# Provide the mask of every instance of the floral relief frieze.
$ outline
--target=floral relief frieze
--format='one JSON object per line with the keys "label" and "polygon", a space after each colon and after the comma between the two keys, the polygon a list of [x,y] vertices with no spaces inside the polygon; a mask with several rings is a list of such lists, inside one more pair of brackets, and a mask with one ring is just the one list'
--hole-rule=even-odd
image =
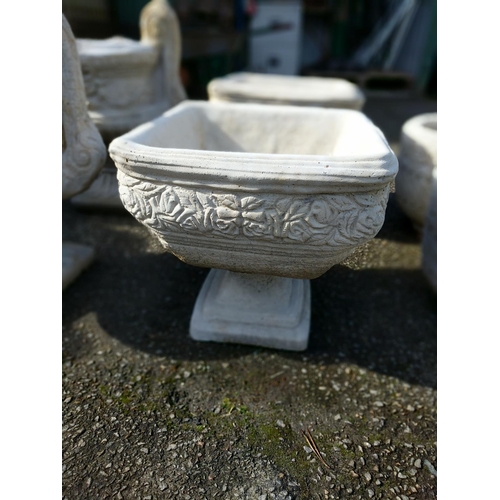
{"label": "floral relief frieze", "polygon": [[187,232],[208,233],[230,239],[242,235],[253,240],[272,241],[280,240],[285,243],[302,243],[333,246],[359,244],[372,238],[380,229],[383,223],[390,186],[366,193],[322,195],[311,197],[306,195],[258,194],[234,194],[160,184],[138,180],[119,171],[120,195],[125,208],[136,218],[156,232],[163,234],[170,232]]}

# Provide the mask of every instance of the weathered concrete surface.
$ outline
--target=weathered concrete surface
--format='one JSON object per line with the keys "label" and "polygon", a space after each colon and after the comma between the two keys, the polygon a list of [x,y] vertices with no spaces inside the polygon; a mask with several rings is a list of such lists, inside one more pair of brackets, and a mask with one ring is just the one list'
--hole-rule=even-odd
{"label": "weathered concrete surface", "polygon": [[[163,251],[154,237],[128,214],[83,213],[63,202],[63,238],[94,246],[97,259],[63,294],[63,496],[69,500],[94,498],[153,499],[389,498],[436,499],[436,297],[420,268],[420,238],[391,195],[384,226],[378,236],[341,264],[311,283],[312,320],[309,350],[301,354],[235,345],[198,343],[188,338],[189,319],[198,293],[208,270],[189,266]],[[436,101],[368,98],[365,110],[382,129],[397,153],[400,125],[412,115],[436,110]],[[309,429],[322,458],[317,457],[302,432]]]}

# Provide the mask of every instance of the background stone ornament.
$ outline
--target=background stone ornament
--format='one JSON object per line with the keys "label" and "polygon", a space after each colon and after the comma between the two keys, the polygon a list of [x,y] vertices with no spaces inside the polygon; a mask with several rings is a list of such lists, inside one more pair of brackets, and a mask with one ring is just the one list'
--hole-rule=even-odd
{"label": "background stone ornament", "polygon": [[170,107],[174,106],[187,98],[186,94],[180,79],[181,51],[182,41],[179,23],[176,14],[169,4],[167,0],[151,0],[142,10],[140,18],[141,43],[157,47],[161,52],[161,65],[163,81],[161,87],[166,94]]}
{"label": "background stone ornament", "polygon": [[[140,21],[141,40],[137,41],[118,36],[103,40],[77,39],[78,50],[80,57],[87,96],[89,114],[101,133],[106,143],[137,126],[155,118],[187,97],[180,79],[181,39],[179,24],[175,13],[166,0],[152,0],[141,10]],[[78,206],[104,208],[122,208],[118,193],[115,168],[111,162],[103,170],[90,189],[71,200]]]}
{"label": "background stone ornament", "polygon": [[214,79],[208,85],[208,94],[211,101],[260,103],[265,104],[284,104],[306,106],[315,106],[361,110],[365,102],[365,96],[358,86],[344,79],[334,78],[278,75],[241,72]]}
{"label": "background stone ornament", "polygon": [[190,334],[195,339],[246,343],[300,351],[307,347],[310,315],[309,279],[318,277],[376,235],[383,224],[390,187],[398,169],[397,160],[382,134],[365,115],[357,111],[308,107],[186,101],[156,119],[114,140],[108,149],[119,171],[120,195],[126,209],[153,232],[167,250],[188,264],[213,268],[199,296],[192,316]]}
{"label": "background stone ornament", "polygon": [[396,198],[403,211],[410,217],[418,231],[422,231],[425,221],[431,195],[433,179],[433,172],[437,167],[437,113],[425,113],[414,117],[405,122],[401,130],[400,151],[399,157],[400,169],[396,179]]}
{"label": "background stone ornament", "polygon": [[423,230],[422,243],[422,269],[433,289],[437,292],[437,168],[433,172],[433,177],[431,193],[429,205]]}
{"label": "background stone ornament", "polygon": [[62,171],[62,196],[64,200],[86,189],[97,175],[103,164],[107,155],[106,148],[96,127],[91,120],[87,112],[85,91],[79,59],[74,37],[69,24],[63,14],[62,19]]}
{"label": "background stone ornament", "polygon": [[[63,199],[69,198],[87,188],[103,166],[107,155],[104,143],[96,127],[91,120],[87,112],[85,90],[75,40],[70,26],[64,15],[62,15],[62,195]],[[63,242],[62,249],[62,285],[63,289],[73,281],[80,273],[86,267],[91,263],[94,253],[93,249],[87,246],[74,243]]]}

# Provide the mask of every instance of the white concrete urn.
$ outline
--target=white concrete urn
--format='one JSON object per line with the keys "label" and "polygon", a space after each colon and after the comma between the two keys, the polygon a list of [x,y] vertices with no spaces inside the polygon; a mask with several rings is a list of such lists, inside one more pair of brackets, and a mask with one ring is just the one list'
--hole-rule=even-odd
{"label": "white concrete urn", "polygon": [[[63,14],[62,19],[62,198],[66,199],[86,189],[92,182],[98,174],[104,163],[107,155],[105,145],[96,127],[91,120],[87,111],[84,85],[74,36],[67,20]],[[93,260],[94,250],[89,246],[68,242],[63,242],[62,249],[62,289],[66,288]]]}
{"label": "white concrete urn", "polygon": [[115,139],[108,149],[117,166],[121,198],[126,209],[157,236],[166,249],[188,264],[212,268],[197,299],[190,325],[190,335],[195,340],[233,342],[300,351],[307,347],[310,321],[310,280],[320,276],[378,233],[383,223],[391,182],[397,173],[398,162],[382,134],[365,115],[357,111],[293,106],[185,101],[159,118]]}
{"label": "white concrete urn", "polygon": [[422,231],[429,205],[431,195],[434,169],[437,168],[437,113],[426,113],[414,117],[405,122],[401,130],[399,159],[400,169],[396,179],[396,198],[402,209],[411,220],[418,231]]}
{"label": "white concrete urn", "polygon": [[365,102],[365,96],[358,86],[344,79],[280,75],[241,72],[230,74],[224,77],[214,79],[209,83],[207,88],[210,101],[239,102],[270,104],[283,104],[305,106],[313,106],[361,110]]}
{"label": "white concrete urn", "polygon": [[[166,0],[151,0],[141,11],[140,20],[141,40],[137,41],[118,36],[102,40],[92,39],[76,39],[84,79],[90,117],[97,126],[107,144],[114,138],[145,122],[155,118],[187,97],[180,80],[181,40],[179,24],[175,13]],[[73,202],[77,205],[88,207],[109,208],[122,207],[118,192],[115,167],[110,162],[89,190],[74,198]]]}

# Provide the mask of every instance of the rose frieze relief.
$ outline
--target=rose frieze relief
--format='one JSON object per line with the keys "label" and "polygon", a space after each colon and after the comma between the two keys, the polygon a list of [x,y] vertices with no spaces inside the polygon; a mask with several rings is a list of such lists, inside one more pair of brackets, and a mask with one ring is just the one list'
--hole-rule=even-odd
{"label": "rose frieze relief", "polygon": [[273,241],[280,240],[285,243],[302,243],[333,246],[358,244],[373,238],[382,227],[389,193],[389,186],[365,193],[322,195],[317,196],[270,194],[259,195],[249,194],[234,194],[168,185],[139,180],[119,172],[120,194],[123,204],[131,214],[152,230],[160,234],[171,232],[211,233],[220,237],[232,238],[243,235],[254,240]]}

